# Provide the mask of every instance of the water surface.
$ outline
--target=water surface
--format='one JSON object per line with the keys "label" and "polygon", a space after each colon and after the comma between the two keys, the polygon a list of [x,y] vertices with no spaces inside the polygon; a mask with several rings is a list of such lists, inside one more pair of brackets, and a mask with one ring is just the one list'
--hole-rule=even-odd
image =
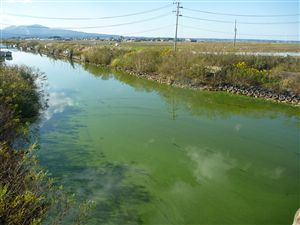
{"label": "water surface", "polygon": [[39,155],[42,164],[70,190],[78,194],[81,198],[94,200],[97,206],[87,224],[183,224],[291,224],[294,214],[299,207],[299,109],[291,106],[222,93],[179,89],[89,65],[83,66],[28,53],[13,52],[13,59],[9,64],[23,64],[36,67],[48,76],[49,107],[41,124],[41,148]]}

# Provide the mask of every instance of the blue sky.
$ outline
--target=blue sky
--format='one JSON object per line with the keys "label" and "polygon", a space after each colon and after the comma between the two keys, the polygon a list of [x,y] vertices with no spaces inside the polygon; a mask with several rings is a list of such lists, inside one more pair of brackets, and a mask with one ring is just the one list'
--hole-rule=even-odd
{"label": "blue sky", "polygon": [[[170,37],[174,36],[175,25],[175,14],[171,12],[176,8],[170,0],[128,0],[61,0],[1,0],[1,10],[0,21],[2,28],[10,25],[20,25],[39,24],[51,27],[58,27],[81,31],[110,34],[142,36],[165,37]],[[181,0],[181,4],[184,8],[180,11],[183,16],[179,18],[179,29],[178,36],[184,38],[188,37],[201,38],[232,38],[234,29],[234,20],[237,19],[237,38],[244,38],[266,39],[289,40],[299,40],[299,24],[240,24],[243,23],[249,23],[290,22],[299,21],[299,16],[281,17],[245,17],[208,14],[187,10],[190,9],[233,14],[277,15],[288,14],[299,14],[299,0],[251,0],[208,0],[204,1],[196,0]],[[43,17],[97,17],[114,16],[134,13],[157,8],[165,6],[165,8],[146,14],[120,18],[96,20],[54,20],[35,18],[18,17],[6,14],[10,13]],[[103,26],[115,25],[133,22],[155,17],[159,18],[144,22],[127,25],[95,28],[91,29],[80,29],[80,27]],[[232,23],[221,23],[210,21],[198,20],[185,17],[185,16],[213,20],[232,21]]]}

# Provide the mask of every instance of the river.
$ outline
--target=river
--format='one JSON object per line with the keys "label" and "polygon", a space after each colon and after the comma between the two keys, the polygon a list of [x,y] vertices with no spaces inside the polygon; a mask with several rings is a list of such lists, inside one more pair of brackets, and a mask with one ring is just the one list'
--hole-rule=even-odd
{"label": "river", "polygon": [[68,189],[83,199],[95,200],[96,207],[86,224],[179,224],[291,224],[294,214],[299,207],[300,188],[299,175],[299,109],[292,106],[218,92],[212,92],[181,89],[159,84],[122,73],[109,71],[92,65],[80,65],[35,54],[13,51],[13,60],[6,63],[32,66],[45,73],[48,79],[45,89],[49,96],[49,106],[40,124],[40,148],[38,155],[42,165]]}

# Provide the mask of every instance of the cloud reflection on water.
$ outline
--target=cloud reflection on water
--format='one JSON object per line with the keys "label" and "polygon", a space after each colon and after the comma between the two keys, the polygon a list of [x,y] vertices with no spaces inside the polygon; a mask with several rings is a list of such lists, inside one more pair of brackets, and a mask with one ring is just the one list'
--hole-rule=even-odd
{"label": "cloud reflection on water", "polygon": [[74,105],[74,101],[63,92],[51,92],[49,95],[49,100],[48,104],[49,106],[45,113],[44,114],[44,118],[46,121],[51,119],[55,113],[62,113],[68,107],[70,107]]}
{"label": "cloud reflection on water", "polygon": [[226,155],[220,152],[214,152],[208,149],[202,148],[191,147],[187,147],[186,149],[187,155],[194,163],[195,167],[194,166],[193,174],[197,180],[198,182],[202,182],[203,180],[218,179],[224,178],[227,172],[231,169],[236,167],[236,161],[232,159],[231,159],[229,155]]}

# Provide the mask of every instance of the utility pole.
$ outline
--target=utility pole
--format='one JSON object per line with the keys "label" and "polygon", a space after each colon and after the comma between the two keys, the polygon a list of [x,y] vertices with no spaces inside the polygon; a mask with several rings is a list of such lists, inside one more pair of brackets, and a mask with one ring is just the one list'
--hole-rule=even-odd
{"label": "utility pole", "polygon": [[236,21],[236,19],[235,21],[234,34],[234,48],[236,44],[237,31]]}
{"label": "utility pole", "polygon": [[178,17],[183,15],[180,14],[180,13],[179,9],[184,7],[180,6],[180,2],[179,0],[176,2],[173,3],[176,4],[176,12],[175,10],[176,14],[176,26],[175,30],[174,45],[174,49],[175,53],[177,49],[177,41],[178,25]]}

